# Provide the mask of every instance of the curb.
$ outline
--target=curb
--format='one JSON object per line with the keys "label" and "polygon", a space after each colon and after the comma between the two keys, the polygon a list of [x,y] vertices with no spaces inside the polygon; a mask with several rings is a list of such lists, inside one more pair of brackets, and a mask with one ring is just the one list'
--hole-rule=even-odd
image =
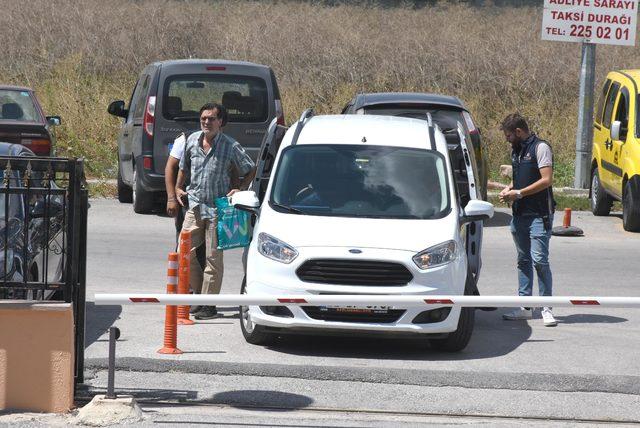
{"label": "curb", "polygon": [[[238,363],[195,360],[173,360],[136,357],[124,357],[116,359],[116,370],[159,373],[174,372],[226,376],[241,376],[274,377],[329,381],[347,381],[373,383],[443,387],[443,386],[468,388],[554,391],[563,392],[598,392],[640,395],[640,377],[631,375],[615,375],[611,376],[529,373],[472,372],[437,370],[416,370],[380,368],[360,368],[336,366],[292,365],[264,363]],[[108,358],[88,358],[84,369],[97,371],[108,370]],[[90,391],[83,388],[85,392],[80,392],[81,396]]]}

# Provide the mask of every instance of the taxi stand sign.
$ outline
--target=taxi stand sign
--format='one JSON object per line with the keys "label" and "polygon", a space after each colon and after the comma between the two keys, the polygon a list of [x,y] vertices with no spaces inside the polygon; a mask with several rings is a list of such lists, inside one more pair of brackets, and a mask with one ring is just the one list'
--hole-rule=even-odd
{"label": "taxi stand sign", "polygon": [[638,0],[545,0],[542,27],[542,40],[573,42],[584,42],[600,44],[635,46]]}
{"label": "taxi stand sign", "polygon": [[593,97],[595,74],[595,44],[625,45],[635,46],[638,0],[544,0],[544,6],[542,28],[542,40],[570,42],[582,42],[582,59],[581,63],[578,120],[578,126],[576,138],[576,150],[574,184],[575,188],[589,188],[591,171],[593,112]]}

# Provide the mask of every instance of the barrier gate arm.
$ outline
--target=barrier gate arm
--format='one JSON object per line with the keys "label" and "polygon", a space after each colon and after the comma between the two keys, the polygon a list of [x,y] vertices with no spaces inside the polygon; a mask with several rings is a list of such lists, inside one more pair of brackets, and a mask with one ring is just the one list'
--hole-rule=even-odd
{"label": "barrier gate arm", "polygon": [[95,293],[95,305],[119,305],[142,304],[177,305],[288,306],[313,306],[344,305],[360,307],[375,306],[390,306],[404,308],[421,306],[472,307],[559,307],[586,306],[627,308],[632,307],[640,307],[640,297],[603,297],[581,296],[460,296],[438,295],[290,295],[286,296],[268,295],[225,294],[221,295],[163,294],[117,294]]}

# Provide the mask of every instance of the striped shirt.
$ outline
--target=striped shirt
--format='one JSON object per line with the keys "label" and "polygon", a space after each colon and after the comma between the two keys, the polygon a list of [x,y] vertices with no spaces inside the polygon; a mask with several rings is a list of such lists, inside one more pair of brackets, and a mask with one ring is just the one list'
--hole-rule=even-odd
{"label": "striped shirt", "polygon": [[191,178],[186,190],[187,190],[190,209],[200,205],[200,216],[204,219],[213,219],[215,215],[215,198],[226,196],[231,189],[231,169],[234,165],[241,176],[246,175],[256,166],[253,161],[238,142],[232,138],[220,132],[214,138],[211,149],[206,154],[202,148],[203,131],[191,133],[186,143],[184,154],[180,161],[180,169]]}

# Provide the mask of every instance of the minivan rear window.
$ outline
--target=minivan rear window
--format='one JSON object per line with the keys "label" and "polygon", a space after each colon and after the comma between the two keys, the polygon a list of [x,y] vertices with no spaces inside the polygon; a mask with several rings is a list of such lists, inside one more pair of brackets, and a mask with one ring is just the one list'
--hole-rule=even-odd
{"label": "minivan rear window", "polygon": [[199,109],[206,103],[221,103],[228,109],[228,122],[246,123],[265,122],[268,118],[268,94],[266,81],[258,77],[231,75],[177,75],[169,78],[165,81],[162,112],[163,117],[169,120],[184,121],[199,121]]}
{"label": "minivan rear window", "polygon": [[411,118],[427,120],[426,113],[430,113],[433,120],[444,130],[457,130],[457,121],[465,125],[465,120],[462,114],[462,110],[436,107],[408,107],[400,105],[378,105],[374,106],[365,107],[366,114],[379,115],[386,115]]}

